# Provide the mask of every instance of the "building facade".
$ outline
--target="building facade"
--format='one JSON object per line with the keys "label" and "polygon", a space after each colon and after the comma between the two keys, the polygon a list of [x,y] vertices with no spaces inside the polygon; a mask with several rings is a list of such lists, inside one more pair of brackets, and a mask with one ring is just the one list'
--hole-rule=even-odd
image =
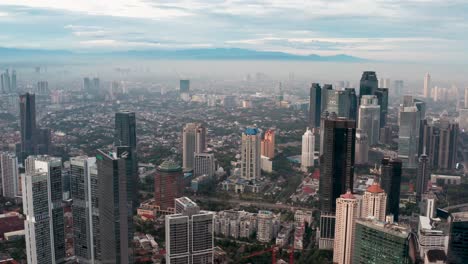
{"label": "building facade", "polygon": [[183,168],[185,171],[189,171],[193,170],[194,158],[195,153],[201,153],[205,152],[206,146],[206,129],[201,124],[197,123],[187,123],[183,129],[182,141],[183,143]]}
{"label": "building facade", "polygon": [[318,83],[312,83],[310,90],[309,105],[309,127],[313,128],[317,128],[320,127],[321,106],[322,90],[322,89]]}
{"label": "building facade", "polygon": [[274,158],[275,154],[275,132],[272,130],[270,129],[265,132],[263,140],[261,142],[261,155],[264,156],[265,156],[271,159]]}
{"label": "building facade", "polygon": [[314,166],[315,148],[315,137],[313,132],[312,132],[308,127],[306,131],[303,135],[302,138],[302,143],[301,164],[301,169],[306,172],[307,172],[309,168]]}
{"label": "building facade", "polygon": [[379,140],[380,128],[380,107],[378,104],[378,98],[374,95],[365,95],[361,97],[361,103],[359,107],[359,111],[358,128],[365,132],[368,137],[368,142],[370,146],[374,146],[374,145],[378,144]]}
{"label": "building facade", "polygon": [[366,191],[362,197],[362,210],[361,217],[365,218],[367,217],[371,217],[383,222],[384,222],[386,218],[386,214],[387,196],[384,190],[376,183],[372,184]]}
{"label": "building facade", "polygon": [[255,181],[260,178],[261,172],[261,167],[260,134],[259,130],[256,128],[247,128],[242,135],[241,152],[241,178],[250,181]]}
{"label": "building facade", "polygon": [[395,221],[398,221],[399,215],[400,193],[401,186],[402,166],[402,161],[397,159],[383,158],[381,164],[381,171],[380,186],[388,196],[387,197],[387,204],[386,208],[387,214],[392,214]]}
{"label": "building facade", "polygon": [[355,226],[355,220],[360,217],[359,207],[358,206],[358,200],[352,195],[351,191],[347,190],[346,194],[341,195],[336,201],[336,216],[335,235],[333,251],[333,263],[342,264],[352,264],[352,255],[354,246]]}
{"label": "building facade", "polygon": [[166,211],[174,210],[174,200],[182,195],[182,192],[184,187],[183,170],[179,165],[172,161],[166,160],[158,167],[156,172],[155,179],[155,192],[154,196],[156,204],[159,205],[161,210]]}
{"label": "building facade", "polygon": [[1,190],[0,195],[10,198],[14,198],[19,195],[20,185],[18,166],[18,160],[16,156],[12,153],[0,152],[0,178]]}
{"label": "building facade", "polygon": [[203,175],[206,175],[210,177],[214,176],[216,167],[215,162],[215,158],[213,153],[195,153],[194,156],[194,171],[193,173],[195,177]]}

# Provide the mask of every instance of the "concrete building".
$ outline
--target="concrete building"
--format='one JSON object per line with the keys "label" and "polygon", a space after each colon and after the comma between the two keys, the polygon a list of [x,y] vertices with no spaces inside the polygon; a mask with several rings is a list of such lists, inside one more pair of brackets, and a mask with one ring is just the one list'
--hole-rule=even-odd
{"label": "concrete building", "polygon": [[431,82],[431,77],[429,73],[426,73],[424,77],[424,81],[423,94],[424,98],[430,98],[431,96],[431,86],[430,88]]}
{"label": "concrete building", "polygon": [[355,220],[360,217],[360,213],[358,207],[358,201],[353,195],[349,189],[345,194],[341,195],[336,201],[336,216],[335,235],[333,251],[333,263],[342,264],[352,264],[352,257],[355,232]]}
{"label": "concrete building", "polygon": [[264,156],[265,156],[271,159],[274,158],[275,154],[275,132],[272,130],[270,129],[265,132],[263,140],[261,142],[261,155]]}
{"label": "concrete building", "polygon": [[356,133],[355,154],[355,164],[367,164],[368,162],[369,144],[367,134],[362,130],[357,128]]}
{"label": "concrete building", "polygon": [[306,223],[310,224],[308,225],[312,224],[312,219],[313,219],[312,215],[312,211],[308,211],[296,210],[294,216],[294,222],[296,226],[300,226]]}
{"label": "concrete building", "polygon": [[384,222],[386,214],[387,196],[384,190],[376,183],[372,184],[366,191],[362,197],[362,210],[361,217],[365,218],[368,217],[372,217],[380,221]]}
{"label": "concrete building", "polygon": [[226,237],[231,237],[235,239],[242,238],[250,238],[257,230],[257,218],[256,214],[243,211],[236,211],[232,210],[221,211],[216,214],[214,218],[214,233],[218,235],[222,235]]}
{"label": "concrete building", "polygon": [[261,134],[257,128],[247,128],[242,135],[241,152],[241,178],[250,181],[255,181],[260,178],[261,172],[261,141],[260,134]]}
{"label": "concrete building", "polygon": [[165,219],[166,257],[166,263],[171,264],[208,264],[213,263],[214,235],[213,231],[213,213],[200,210],[197,204],[186,197],[182,197],[175,200],[176,213],[171,215],[166,215]]}
{"label": "concrete building", "polygon": [[301,170],[307,172],[309,168],[314,166],[315,143],[315,137],[313,132],[308,128],[307,128],[306,132],[303,134],[302,139],[302,143],[301,164]]}
{"label": "concrete building", "polygon": [[419,146],[420,127],[421,113],[416,106],[401,106],[399,112],[399,123],[400,131],[399,129],[398,148],[398,156],[403,162],[403,166],[406,168],[417,168],[417,162]]}
{"label": "concrete building", "polygon": [[380,107],[378,104],[378,98],[374,95],[365,95],[361,97],[361,103],[359,109],[358,128],[365,132],[368,137],[369,146],[373,146],[379,143],[380,125]]}
{"label": "concrete building", "polygon": [[202,175],[206,175],[210,177],[214,176],[214,175],[216,171],[215,158],[213,153],[195,153],[194,156],[194,177],[197,177]]}
{"label": "concrete building", "polygon": [[418,234],[418,245],[421,259],[424,259],[425,255],[431,250],[443,250],[446,255],[447,252],[448,244],[449,240],[448,229],[448,225],[442,224],[440,219],[435,220],[425,216],[419,216]]}
{"label": "concrete building", "polygon": [[173,161],[166,160],[158,167],[155,176],[155,192],[154,196],[156,204],[160,205],[160,210],[170,212],[174,211],[173,205],[176,198],[181,196],[183,191],[184,185],[183,172],[181,167]]}
{"label": "concrete building", "polygon": [[194,158],[195,153],[201,153],[205,152],[206,148],[206,129],[201,124],[197,123],[189,123],[184,126],[182,139],[183,143],[183,168],[185,171],[189,171],[193,170]]}
{"label": "concrete building", "polygon": [[1,185],[0,195],[6,197],[10,198],[14,198],[18,196],[20,188],[19,187],[20,183],[19,182],[18,159],[13,153],[0,152],[0,187]]}
{"label": "concrete building", "polygon": [[261,170],[265,172],[272,173],[273,171],[273,161],[269,158],[265,156],[261,156]]}
{"label": "concrete building", "polygon": [[267,243],[271,242],[272,239],[275,238],[278,232],[279,226],[279,222],[277,218],[271,211],[261,210],[260,210],[257,215],[257,239],[258,241],[263,243]]}

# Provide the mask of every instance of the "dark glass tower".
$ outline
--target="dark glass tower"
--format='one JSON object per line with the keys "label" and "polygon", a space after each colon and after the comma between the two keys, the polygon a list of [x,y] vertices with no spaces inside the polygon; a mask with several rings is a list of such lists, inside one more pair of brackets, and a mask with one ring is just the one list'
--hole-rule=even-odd
{"label": "dark glass tower", "polygon": [[382,161],[382,169],[380,183],[381,188],[387,193],[387,214],[393,214],[395,221],[398,221],[399,213],[400,192],[402,171],[402,160],[393,160],[389,158],[383,158]]}
{"label": "dark glass tower", "polygon": [[426,154],[422,154],[419,159],[417,175],[416,186],[416,198],[419,203],[422,199],[422,196],[426,190],[427,189],[427,185],[430,178],[429,164],[429,160],[427,155]]}
{"label": "dark glass tower", "polygon": [[321,105],[321,99],[322,93],[320,85],[317,83],[312,83],[310,90],[309,114],[309,127],[311,128],[315,127],[316,128],[320,127]]}
{"label": "dark glass tower", "polygon": [[136,137],[136,125],[135,112],[123,111],[115,114],[115,135],[114,146],[130,146],[134,150],[136,150],[136,144],[137,146]]}
{"label": "dark glass tower", "polygon": [[448,249],[448,257],[449,263],[468,263],[468,212],[459,212],[451,214],[451,222],[450,239]]}
{"label": "dark glass tower", "polygon": [[360,98],[364,95],[374,95],[377,90],[378,86],[378,80],[375,72],[373,71],[364,71],[362,75],[360,82],[360,89],[359,94]]}
{"label": "dark glass tower", "polygon": [[36,129],[36,116],[35,99],[35,95],[27,93],[20,95],[20,122],[21,144],[21,158],[22,163],[29,155],[35,154],[36,148],[36,141],[35,137]]}
{"label": "dark glass tower", "polygon": [[345,90],[348,96],[349,111],[349,115],[348,116],[350,120],[357,120],[357,113],[358,105],[356,93],[354,88],[345,88]]}
{"label": "dark glass tower", "polygon": [[128,174],[126,165],[127,161],[122,158],[118,158],[115,153],[107,153],[99,149],[96,158],[98,178],[99,223],[100,241],[100,256],[102,263],[133,263],[133,259],[132,242],[133,238],[132,203],[128,198],[127,184]]}
{"label": "dark glass tower", "polygon": [[379,88],[375,91],[375,95],[376,95],[378,99],[378,103],[380,106],[380,126],[381,128],[385,127],[387,118],[388,108],[388,88]]}
{"label": "dark glass tower", "polygon": [[323,120],[324,126],[322,130],[324,134],[323,141],[323,153],[320,158],[321,174],[319,185],[320,195],[320,208],[322,212],[334,213],[336,208],[336,200],[340,195],[344,193],[349,189],[353,189],[354,158],[355,152],[355,121],[341,118],[337,118],[333,117]]}

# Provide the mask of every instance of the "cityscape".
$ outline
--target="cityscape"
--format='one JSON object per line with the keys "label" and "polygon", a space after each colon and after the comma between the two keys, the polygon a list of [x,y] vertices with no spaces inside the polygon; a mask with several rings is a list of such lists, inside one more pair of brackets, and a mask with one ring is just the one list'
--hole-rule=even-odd
{"label": "cityscape", "polygon": [[[304,15],[295,4],[271,2],[245,4],[259,9],[255,16],[241,3],[178,2],[174,4],[136,0],[126,5],[117,0],[113,8],[105,7],[108,1],[85,1],[81,7],[66,1],[52,7],[45,1],[12,3],[0,1],[0,24],[19,25],[18,30],[38,31],[48,35],[53,31],[52,19],[63,30],[72,30],[74,38],[96,37],[99,41],[88,40],[82,49],[74,47],[78,42],[54,35],[56,45],[42,39],[31,31],[31,47],[17,41],[23,38],[7,29],[8,36],[0,38],[0,76],[0,264],[131,264],[135,263],[176,264],[445,264],[468,264],[468,85],[463,58],[467,51],[453,44],[454,57],[448,52],[439,54],[434,43],[428,44],[426,53],[415,51],[414,57],[404,62],[401,55],[414,47],[401,39],[401,46],[379,58],[377,53],[391,50],[384,40],[378,51],[362,40],[320,39],[302,43],[335,43],[336,47],[311,48],[297,43],[286,49],[279,37],[265,35],[262,41],[252,38],[233,41],[224,40],[226,31],[241,38],[260,30],[279,10],[290,9]],[[108,41],[106,26],[115,26],[115,38],[123,37],[121,30],[147,36],[155,32],[143,27],[158,24],[168,37],[157,42],[131,39]],[[334,8],[352,16],[355,12],[317,1],[316,5],[327,19],[336,17],[327,13]],[[200,45],[208,39],[204,30],[189,33],[178,28],[181,24],[194,29],[212,29],[213,46]],[[252,26],[247,33],[230,28],[247,16]],[[173,36],[163,26],[174,18],[188,20],[175,22]],[[302,22],[289,18],[278,18],[289,26],[302,27]],[[264,28],[277,33],[281,27],[274,23]],[[200,10],[208,7],[226,12],[207,11],[206,15],[200,15]],[[194,45],[170,40],[170,36],[183,38]],[[444,5],[414,1],[416,6]],[[31,15],[31,21],[18,22],[25,14]],[[87,19],[100,25],[91,27],[83,21]],[[51,28],[38,29],[32,22]],[[343,48],[339,42],[354,43]],[[304,11],[312,7],[304,3]]]}

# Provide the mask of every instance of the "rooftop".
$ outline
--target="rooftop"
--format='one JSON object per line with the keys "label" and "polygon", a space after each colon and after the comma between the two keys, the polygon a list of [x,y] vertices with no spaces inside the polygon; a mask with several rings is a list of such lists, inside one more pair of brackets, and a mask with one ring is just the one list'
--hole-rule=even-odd
{"label": "rooftop", "polygon": [[248,135],[257,135],[259,132],[258,128],[248,127],[247,129],[246,127],[245,134]]}
{"label": "rooftop", "polygon": [[157,168],[161,171],[168,172],[173,172],[180,171],[182,170],[181,166],[174,162],[175,161],[170,160],[166,160]]}
{"label": "rooftop", "polygon": [[367,192],[374,193],[382,193],[385,191],[378,185],[379,184],[375,182],[370,186],[368,187]]}

